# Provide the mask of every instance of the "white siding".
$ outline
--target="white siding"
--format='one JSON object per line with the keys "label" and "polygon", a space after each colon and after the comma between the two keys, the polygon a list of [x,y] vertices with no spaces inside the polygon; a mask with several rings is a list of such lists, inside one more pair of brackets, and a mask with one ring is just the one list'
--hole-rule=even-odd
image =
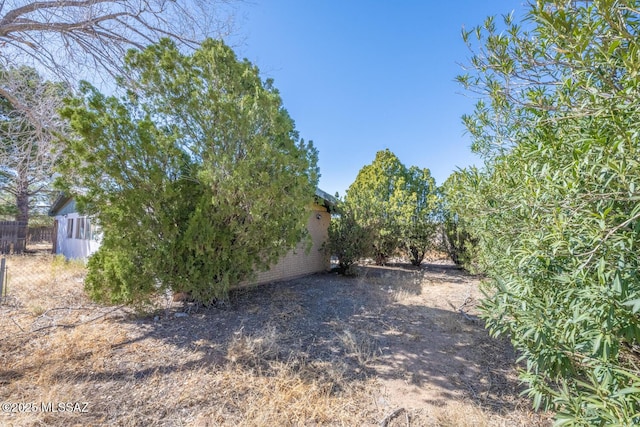
{"label": "white siding", "polygon": [[[90,218],[82,216],[77,213],[67,213],[69,214],[56,216],[55,218],[58,223],[55,254],[62,254],[68,259],[85,259],[95,252],[96,252],[100,245],[100,236]],[[83,228],[79,226],[81,222],[85,224]],[[69,225],[72,225],[73,229],[69,230]],[[87,227],[87,220],[90,225]]]}

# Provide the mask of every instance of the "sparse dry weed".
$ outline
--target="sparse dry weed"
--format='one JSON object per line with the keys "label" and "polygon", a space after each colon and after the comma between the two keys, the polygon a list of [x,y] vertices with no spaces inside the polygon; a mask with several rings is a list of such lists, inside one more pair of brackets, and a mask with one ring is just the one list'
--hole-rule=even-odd
{"label": "sparse dry weed", "polygon": [[380,348],[370,336],[360,333],[355,333],[345,328],[338,336],[348,355],[355,358],[361,366],[365,366],[375,360],[380,353]]}
{"label": "sparse dry weed", "polygon": [[280,351],[278,340],[278,333],[274,326],[269,326],[253,335],[248,335],[241,329],[235,333],[233,338],[228,347],[227,354],[227,360],[241,366],[262,366],[270,361],[278,358]]}

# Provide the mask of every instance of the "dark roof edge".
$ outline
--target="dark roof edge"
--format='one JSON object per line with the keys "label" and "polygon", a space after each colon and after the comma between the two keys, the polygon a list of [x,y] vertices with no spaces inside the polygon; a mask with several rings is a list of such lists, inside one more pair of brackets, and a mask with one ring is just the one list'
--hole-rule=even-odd
{"label": "dark roof edge", "polygon": [[72,196],[66,195],[67,194],[60,192],[48,212],[48,216],[56,216],[57,212],[63,208],[72,198]]}
{"label": "dark roof edge", "polygon": [[315,197],[317,202],[322,201],[321,205],[322,205],[329,211],[334,210],[337,203],[337,199],[319,188],[316,188],[315,193]]}

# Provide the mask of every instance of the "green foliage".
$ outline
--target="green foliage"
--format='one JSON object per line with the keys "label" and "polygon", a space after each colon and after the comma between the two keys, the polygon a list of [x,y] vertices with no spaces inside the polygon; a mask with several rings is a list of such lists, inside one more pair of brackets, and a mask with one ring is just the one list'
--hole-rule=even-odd
{"label": "green foliage", "polygon": [[67,189],[80,189],[77,206],[96,217],[104,235],[100,250],[89,260],[86,286],[92,296],[101,301],[135,303],[168,289],[190,293],[194,299],[206,303],[225,297],[229,288],[252,277],[257,270],[266,269],[306,235],[306,221],[318,176],[316,151],[311,144],[301,141],[272,81],[262,82],[257,68],[245,60],[239,61],[232,50],[219,41],[207,40],[191,55],[183,55],[172,42],[165,40],[142,51],[131,51],[126,58],[127,81],[120,84],[128,91],[125,97],[106,97],[86,83],[82,87],[83,98],[70,100],[63,112],[80,138],[68,141],[62,168]]}
{"label": "green foliage", "polygon": [[376,264],[383,264],[399,245],[399,225],[396,220],[397,208],[402,202],[404,195],[401,190],[404,184],[406,168],[389,149],[377,153],[375,159],[372,164],[364,166],[359,172],[356,178],[347,191],[345,202],[352,211],[355,219],[363,228],[370,230],[372,234],[371,238],[372,248],[366,253],[375,256]]}
{"label": "green foliage", "polygon": [[474,140],[474,149],[485,157],[486,169],[464,171],[448,201],[467,229],[478,241],[478,264],[491,277],[481,311],[492,334],[509,336],[527,365],[522,377],[536,406],[554,408],[558,425],[637,425],[640,421],[640,319],[637,313],[640,303],[640,263],[637,253],[640,242],[640,157],[638,151],[640,128],[640,49],[638,3],[634,1],[612,1],[574,2],[543,0],[531,4],[526,22],[521,26],[505,16],[504,31],[489,19],[483,27],[462,34],[470,44],[474,34],[480,46],[471,61],[475,73],[458,77],[469,89],[487,95],[464,120]]}
{"label": "green foliage", "polygon": [[[0,196],[0,217],[4,217],[11,218],[12,221],[14,216],[18,216],[18,210],[15,201],[15,197],[9,195],[9,197],[4,197]],[[9,220],[11,219],[7,219],[5,220]]]}
{"label": "green foliage", "polygon": [[324,248],[328,255],[334,255],[338,258],[339,266],[339,270],[342,274],[349,275],[355,274],[353,267],[357,261],[365,255],[371,246],[371,232],[359,224],[355,219],[354,214],[347,205],[342,202],[336,206],[336,212],[331,221],[328,232],[328,239]]}
{"label": "green foliage", "polygon": [[463,218],[456,212],[454,207],[464,206],[464,194],[471,185],[468,180],[472,175],[468,172],[464,173],[459,171],[453,173],[445,182],[440,190],[441,192],[441,204],[443,240],[443,249],[450,257],[455,264],[463,267],[467,270],[473,272],[477,272],[478,268],[477,263],[477,252],[475,248],[477,240],[471,236],[465,223]]}
{"label": "green foliage", "polygon": [[404,249],[409,253],[412,264],[417,266],[421,264],[428,251],[434,247],[434,240],[437,233],[437,228],[439,221],[439,196],[435,182],[427,168],[421,169],[412,165],[406,172],[406,186],[404,190],[407,195],[406,202],[401,208],[401,215],[396,218],[400,223],[401,235],[401,243]]}
{"label": "green foliage", "polygon": [[371,234],[372,252],[378,264],[382,264],[399,248],[404,248],[411,256],[413,264],[420,265],[427,251],[431,247],[436,230],[438,201],[435,182],[428,169],[420,169],[414,166],[407,169],[389,149],[377,153],[374,161],[360,170],[356,179],[348,189],[345,203],[353,213],[355,221],[364,229],[370,230]]}

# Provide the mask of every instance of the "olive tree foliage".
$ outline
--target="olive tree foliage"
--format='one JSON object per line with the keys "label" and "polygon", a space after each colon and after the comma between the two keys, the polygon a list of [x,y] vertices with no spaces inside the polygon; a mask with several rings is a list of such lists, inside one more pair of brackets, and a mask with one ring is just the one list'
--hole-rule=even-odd
{"label": "olive tree foliage", "polygon": [[640,409],[640,285],[638,248],[640,244],[640,33],[640,2],[628,0],[597,0],[586,2],[542,0],[529,3],[526,19],[520,24],[507,15],[499,26],[491,17],[481,26],[462,34],[474,52],[469,73],[458,78],[468,89],[484,96],[473,113],[463,118],[474,140],[474,149],[484,156],[486,167],[479,173],[470,169],[453,186],[451,207],[477,241],[479,264],[490,278],[481,312],[492,334],[509,336],[527,366],[521,375],[536,406],[553,407],[559,424],[582,425],[638,425]]}
{"label": "olive tree foliage", "polygon": [[262,81],[257,68],[245,60],[239,61],[231,49],[219,41],[207,40],[192,54],[183,54],[173,42],[164,40],[141,51],[131,51],[126,58],[125,68],[133,84],[124,97],[104,96],[87,83],[82,86],[83,97],[71,101],[63,112],[79,137],[67,140],[61,169],[68,189],[78,189],[78,205],[97,219],[104,235],[101,247],[89,260],[86,287],[92,297],[101,301],[135,303],[167,290],[186,292],[204,304],[225,296],[229,288],[251,278],[255,271],[265,269],[305,237],[309,203],[313,198],[318,176],[317,153],[312,144],[301,140],[271,81]]}
{"label": "olive tree foliage", "polygon": [[378,152],[373,162],[360,170],[354,182],[347,191],[345,203],[362,229],[369,230],[371,246],[365,255],[374,255],[377,264],[382,264],[398,249],[406,250],[410,254],[413,264],[420,265],[436,234],[437,212],[437,199],[435,182],[428,169],[421,169],[414,166],[407,168],[389,149]]}
{"label": "olive tree foliage", "polygon": [[[64,97],[69,95],[70,91],[67,85],[44,80],[34,68],[24,66],[20,67],[0,68],[0,88],[11,92],[19,102],[15,104],[0,94],[0,193],[11,199],[2,201],[3,210],[15,217],[17,221],[28,222],[33,202],[46,196],[52,180],[53,168],[57,160],[59,152],[54,143],[56,135],[65,131],[66,125],[59,115],[58,110],[62,105]],[[25,229],[20,234],[24,237]]]}

